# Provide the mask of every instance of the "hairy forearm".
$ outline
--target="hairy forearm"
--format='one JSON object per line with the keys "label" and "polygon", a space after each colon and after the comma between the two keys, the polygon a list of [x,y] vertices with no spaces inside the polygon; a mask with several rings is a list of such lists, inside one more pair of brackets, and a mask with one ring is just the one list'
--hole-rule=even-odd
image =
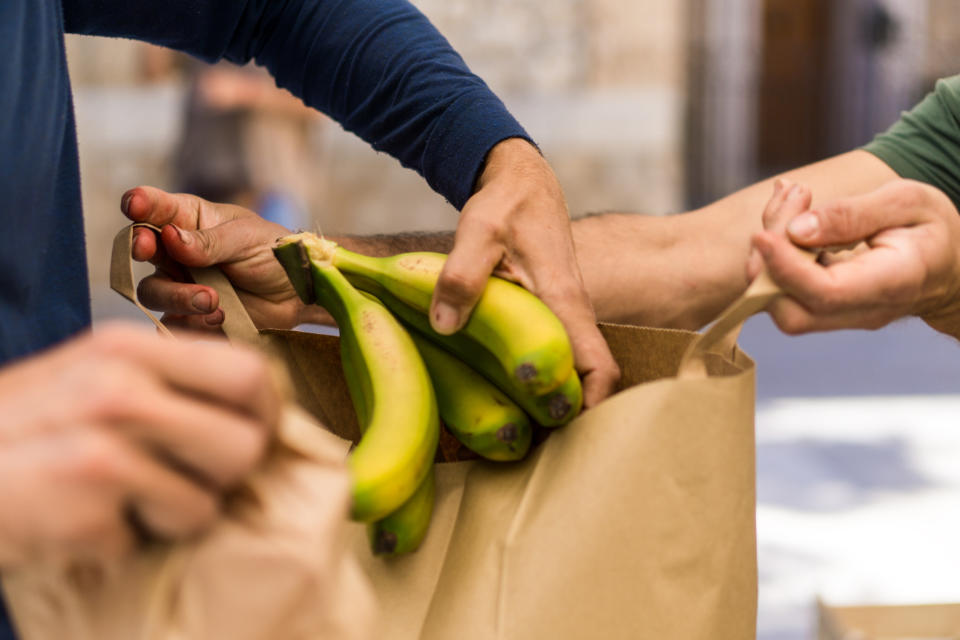
{"label": "hairy forearm", "polygon": [[448,253],[453,249],[454,237],[453,231],[447,232],[410,232],[394,234],[381,234],[361,236],[346,236],[331,238],[348,250],[372,256],[388,256],[406,252],[429,251],[444,253]]}
{"label": "hairy forearm", "polygon": [[897,177],[893,171],[874,156],[862,151],[855,151],[785,173],[754,184],[698,210],[681,215],[658,217],[629,214],[608,214],[585,218],[574,223],[574,236],[582,272],[599,320],[680,328],[699,328],[711,320],[749,285],[746,270],[751,235],[762,229],[762,212],[773,191],[773,181],[778,178],[807,185],[814,194],[813,206],[849,195],[867,192]]}
{"label": "hairy forearm", "polygon": [[[751,235],[762,228],[761,212],[772,194],[775,175],[696,211],[670,216],[652,216],[628,213],[611,213],[586,217],[573,221],[573,236],[584,281],[599,320],[677,328],[699,328],[714,318],[721,310],[745,290],[748,283],[746,268]],[[814,205],[848,195],[867,192],[897,177],[891,169],[867,152],[856,151],[782,174],[783,179],[808,185],[814,194]],[[374,256],[421,250],[449,252],[453,244],[453,233],[417,233],[409,234],[337,238],[347,248]]]}

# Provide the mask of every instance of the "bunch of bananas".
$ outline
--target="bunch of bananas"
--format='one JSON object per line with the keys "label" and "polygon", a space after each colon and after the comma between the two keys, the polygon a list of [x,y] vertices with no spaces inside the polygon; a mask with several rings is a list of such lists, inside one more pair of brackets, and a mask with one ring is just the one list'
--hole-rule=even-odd
{"label": "bunch of bananas", "polygon": [[434,460],[440,432],[440,420],[463,445],[489,460],[511,461],[523,458],[531,445],[533,422],[548,428],[564,424],[578,414],[582,405],[581,383],[574,369],[571,345],[561,322],[537,297],[515,284],[492,276],[465,327],[454,335],[444,336],[432,331],[426,312],[446,256],[434,253],[409,253],[383,258],[359,255],[308,232],[280,238],[273,250],[304,303],[324,305],[339,325],[343,371],[363,434],[347,463],[352,477],[352,519],[369,523],[371,546],[375,554],[396,555],[416,550],[426,533],[434,503]]}

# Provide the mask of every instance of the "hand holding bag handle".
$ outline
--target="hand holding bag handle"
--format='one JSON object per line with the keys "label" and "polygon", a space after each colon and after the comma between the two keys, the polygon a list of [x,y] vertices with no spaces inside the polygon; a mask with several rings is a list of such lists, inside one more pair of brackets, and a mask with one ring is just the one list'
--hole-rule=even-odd
{"label": "hand holding bag handle", "polygon": [[[220,299],[220,307],[225,312],[223,331],[232,342],[247,344],[257,347],[263,346],[257,329],[230,282],[220,269],[215,267],[189,267],[189,271],[196,283],[211,287],[216,291]],[[134,283],[131,257],[132,253],[133,231],[139,227],[145,227],[159,234],[160,228],[147,223],[134,223],[121,230],[114,239],[111,258],[110,279],[110,287],[135,304],[157,327],[159,331],[165,335],[172,337],[172,333],[145,307],[138,300]]]}
{"label": "hand holding bag handle", "polygon": [[[736,339],[745,321],[751,316],[763,310],[773,301],[785,293],[770,277],[765,267],[753,281],[742,295],[723,311],[717,319],[690,344],[681,362],[677,377],[685,378],[706,377],[707,373],[705,361],[706,354],[719,351],[729,351],[736,348]],[[798,249],[805,257],[812,261],[816,260],[817,254]]]}

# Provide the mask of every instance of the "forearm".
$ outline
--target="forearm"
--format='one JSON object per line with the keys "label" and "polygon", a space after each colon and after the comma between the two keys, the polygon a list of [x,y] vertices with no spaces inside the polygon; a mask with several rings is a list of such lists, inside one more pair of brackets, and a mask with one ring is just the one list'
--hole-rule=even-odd
{"label": "forearm", "polygon": [[609,214],[586,218],[573,223],[578,258],[588,291],[600,320],[681,328],[700,328],[745,290],[748,283],[746,268],[751,235],[762,228],[761,213],[773,190],[773,182],[777,177],[807,185],[814,194],[814,206],[847,195],[867,192],[897,177],[893,171],[877,158],[863,151],[854,151],[759,182],[696,211],[680,215],[661,217],[625,214]]}
{"label": "forearm", "polygon": [[269,70],[279,84],[311,106],[331,116],[345,128],[422,175],[432,188],[460,209],[469,198],[488,152],[502,139],[529,136],[479,77],[470,72],[463,60],[421,12],[406,0],[246,0],[172,0],[131,3],[124,0],[63,0],[65,25],[69,32],[134,38],[178,49],[212,62],[223,58],[242,65],[253,59]]}
{"label": "forearm", "polygon": [[[573,221],[573,235],[584,282],[600,321],[680,328],[699,328],[708,322],[747,288],[746,266],[752,234],[762,229],[761,213],[772,192],[775,175],[698,210],[678,215],[666,216],[614,213],[587,217]],[[814,205],[849,195],[864,193],[898,177],[882,162],[866,152],[856,151],[782,174],[779,178],[808,185],[814,195]],[[388,255],[409,251],[449,251],[453,243],[453,233],[428,233],[337,238],[346,248],[373,255]]]}

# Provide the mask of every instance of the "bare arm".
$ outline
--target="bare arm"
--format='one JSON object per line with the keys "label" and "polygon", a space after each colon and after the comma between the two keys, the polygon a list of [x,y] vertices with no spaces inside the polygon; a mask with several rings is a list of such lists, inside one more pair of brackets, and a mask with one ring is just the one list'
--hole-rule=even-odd
{"label": "bare arm", "polygon": [[709,321],[747,287],[746,267],[751,236],[762,229],[761,215],[772,192],[775,178],[807,185],[815,196],[814,204],[869,191],[897,178],[893,170],[874,156],[864,151],[853,151],[761,181],[698,210],[676,216],[658,217],[633,214],[608,214],[586,218],[573,223],[577,254],[586,285],[599,320],[681,328],[698,328]]}
{"label": "bare arm", "polygon": [[[573,222],[575,248],[587,290],[600,320],[695,329],[709,321],[747,286],[746,266],[751,236],[762,229],[761,215],[773,189],[772,177],[693,212],[664,217],[612,213],[586,218]],[[124,212],[135,220],[177,224],[185,235],[196,240],[188,245],[177,241],[174,229],[164,230],[165,240],[175,262],[194,265],[220,264],[234,281],[258,326],[289,327],[301,322],[322,322],[328,319],[316,309],[301,305],[269,251],[270,242],[286,231],[238,207],[203,202],[192,196],[166,194],[158,190],[142,187],[129,192],[123,203]],[[815,204],[870,191],[898,177],[890,168],[870,153],[855,151],[783,174],[782,179],[806,184],[816,196]],[[141,282],[141,301],[168,314],[167,320],[197,329],[218,329],[222,319],[215,293],[199,285],[176,282],[162,272]],[[453,245],[453,233],[430,233],[334,238],[347,248],[372,255],[385,255],[418,250],[450,251]],[[157,247],[153,233],[139,233],[136,240],[134,255],[140,260],[152,257]]]}

